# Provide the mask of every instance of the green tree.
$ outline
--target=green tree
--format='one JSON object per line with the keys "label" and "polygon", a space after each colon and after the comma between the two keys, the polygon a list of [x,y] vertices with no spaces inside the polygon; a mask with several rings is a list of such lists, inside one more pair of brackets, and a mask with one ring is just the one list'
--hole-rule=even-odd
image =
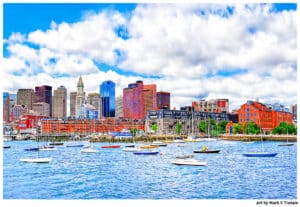
{"label": "green tree", "polygon": [[243,125],[243,132],[246,134],[259,134],[260,130],[260,128],[255,122],[251,121],[252,122],[246,123]]}
{"label": "green tree", "polygon": [[226,133],[226,125],[229,123],[226,121],[222,121],[218,123],[217,126],[217,130],[219,134],[223,134]]}
{"label": "green tree", "polygon": [[199,132],[206,132],[206,127],[207,129],[206,125],[206,121],[200,121],[199,124]]}
{"label": "green tree", "polygon": [[285,122],[281,122],[278,126],[273,129],[272,134],[297,134],[297,129],[293,124],[289,124]]}
{"label": "green tree", "polygon": [[151,128],[156,134],[158,130],[158,126],[157,123],[153,123],[155,124],[152,124]]}
{"label": "green tree", "polygon": [[233,126],[233,134],[241,133],[242,131],[242,127],[240,123],[234,123]]}
{"label": "green tree", "polygon": [[178,123],[177,121],[176,130],[177,134],[180,135],[181,135],[182,125],[183,124],[179,121]]}
{"label": "green tree", "polygon": [[132,128],[130,131],[134,138],[136,136],[138,129],[136,128]]}

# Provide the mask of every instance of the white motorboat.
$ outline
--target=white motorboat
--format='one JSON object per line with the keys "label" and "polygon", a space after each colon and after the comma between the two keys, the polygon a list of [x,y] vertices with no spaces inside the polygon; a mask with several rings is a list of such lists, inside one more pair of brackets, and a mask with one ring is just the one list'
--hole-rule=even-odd
{"label": "white motorboat", "polygon": [[25,159],[21,159],[19,160],[23,162],[36,163],[47,163],[51,162],[52,158],[23,158]]}
{"label": "white motorboat", "polygon": [[130,152],[134,152],[141,151],[141,149],[136,147],[126,147],[121,150],[123,151]]}
{"label": "white motorboat", "polygon": [[89,146],[87,147],[85,147],[81,149],[81,152],[86,153],[96,153],[97,151],[97,150]]}
{"label": "white motorboat", "polygon": [[53,146],[42,146],[44,147],[40,147],[39,150],[44,151],[53,151],[57,150],[57,148]]}
{"label": "white motorboat", "polygon": [[207,164],[208,163],[204,161],[200,161],[190,158],[192,159],[178,159],[171,161],[172,164],[181,165],[196,166],[206,166]]}

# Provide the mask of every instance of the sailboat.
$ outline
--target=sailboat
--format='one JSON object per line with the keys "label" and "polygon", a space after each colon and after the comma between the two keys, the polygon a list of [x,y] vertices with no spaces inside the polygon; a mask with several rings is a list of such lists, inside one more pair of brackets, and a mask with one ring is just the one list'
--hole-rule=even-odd
{"label": "sailboat", "polygon": [[279,146],[293,146],[293,143],[289,143],[288,140],[288,124],[287,127],[287,139],[286,143],[282,144],[277,145]]}
{"label": "sailboat", "polygon": [[[21,158],[20,161],[30,163],[47,163],[51,162],[52,158],[40,158],[39,156],[39,147],[37,147],[38,150],[34,150],[38,152],[38,154],[37,158]],[[37,142],[39,141],[38,139]]]}
{"label": "sailboat", "polygon": [[[260,125],[261,142],[261,146],[262,152],[245,153],[244,152],[243,156],[250,157],[274,157],[279,153],[274,152],[276,153],[265,152],[264,149],[262,136],[261,127]],[[260,119],[259,120],[260,122]]]}

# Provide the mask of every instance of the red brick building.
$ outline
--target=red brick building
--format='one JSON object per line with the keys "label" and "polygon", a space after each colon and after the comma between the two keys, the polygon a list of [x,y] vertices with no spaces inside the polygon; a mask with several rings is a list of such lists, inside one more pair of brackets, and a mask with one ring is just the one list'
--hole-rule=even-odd
{"label": "red brick building", "polygon": [[292,114],[289,112],[274,110],[271,108],[261,103],[253,101],[247,101],[247,103],[243,104],[239,110],[236,111],[238,111],[239,123],[243,125],[246,123],[250,122],[254,122],[259,126],[261,126],[263,131],[266,132],[270,132],[282,122],[284,122],[292,124]]}
{"label": "red brick building", "polygon": [[114,118],[107,118],[100,120],[83,120],[75,119],[71,120],[53,119],[41,119],[41,133],[44,134],[57,134],[55,133],[62,134],[80,134],[99,133],[118,132],[122,132],[124,129],[129,130],[135,128],[144,131],[145,126],[145,122],[141,120],[134,120]]}

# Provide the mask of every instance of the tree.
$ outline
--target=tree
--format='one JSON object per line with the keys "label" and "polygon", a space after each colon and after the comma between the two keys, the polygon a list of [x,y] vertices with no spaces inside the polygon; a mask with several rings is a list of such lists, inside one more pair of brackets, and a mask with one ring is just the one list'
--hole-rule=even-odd
{"label": "tree", "polygon": [[251,121],[252,122],[246,123],[243,125],[243,132],[246,134],[259,134],[260,130],[260,128],[255,122]]}
{"label": "tree", "polygon": [[153,123],[155,124],[152,124],[151,129],[156,133],[158,131],[158,127],[157,123]]}
{"label": "tree", "polygon": [[226,133],[226,125],[229,123],[226,121],[222,121],[218,123],[217,126],[217,130],[219,134],[223,134]]}
{"label": "tree", "polygon": [[183,124],[179,121],[178,123],[177,121],[176,130],[177,134],[180,135],[181,135],[182,125]]}
{"label": "tree", "polygon": [[285,122],[280,123],[277,127],[276,127],[273,129],[272,134],[297,134],[297,129],[293,124],[289,124]]}
{"label": "tree", "polygon": [[130,131],[133,136],[134,137],[135,137],[138,130],[137,128],[132,128]]}
{"label": "tree", "polygon": [[199,124],[199,132],[206,132],[206,121],[200,121]]}
{"label": "tree", "polygon": [[233,134],[240,133],[242,132],[242,127],[240,123],[234,123],[233,126]]}

